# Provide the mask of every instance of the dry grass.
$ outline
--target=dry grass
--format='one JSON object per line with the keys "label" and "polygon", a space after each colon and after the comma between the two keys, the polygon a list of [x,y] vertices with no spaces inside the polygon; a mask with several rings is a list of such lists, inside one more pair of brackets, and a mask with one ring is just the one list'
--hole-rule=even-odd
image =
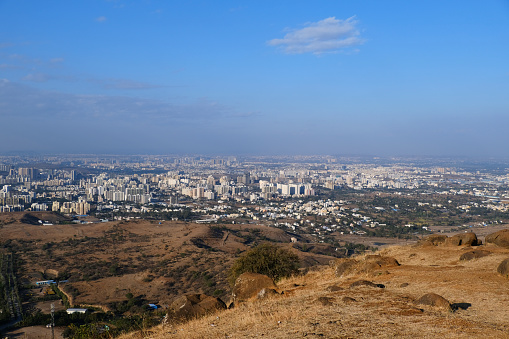
{"label": "dry grass", "polygon": [[[283,230],[270,227],[254,225],[210,225],[170,221],[132,220],[90,224],[59,224],[43,226],[21,223],[24,213],[0,213],[0,242],[11,239],[16,253],[25,263],[23,269],[26,274],[20,278],[23,284],[29,284],[43,277],[34,278],[33,273],[44,272],[54,276],[64,272],[70,273],[70,282],[63,287],[75,304],[95,305],[102,308],[113,302],[125,301],[127,292],[137,296],[144,296],[145,300],[166,307],[178,296],[185,293],[203,293],[220,295],[228,304],[230,287],[227,281],[227,270],[232,264],[238,253],[249,249],[246,239],[259,240],[266,238],[284,242],[280,246],[291,248],[290,237]],[[334,257],[291,249],[297,252],[303,263],[326,263]],[[32,213],[45,220],[58,217],[50,212]],[[114,273],[109,272],[114,263],[118,268]],[[228,238],[223,237],[228,231]],[[222,226],[228,227],[227,232]]]}
{"label": "dry grass", "polygon": [[[258,337],[279,338],[298,337],[353,338],[386,338],[391,337],[418,338],[430,338],[440,336],[446,338],[509,338],[509,281],[496,273],[496,266],[509,255],[509,251],[492,246],[482,247],[492,252],[488,257],[460,263],[459,256],[469,248],[457,247],[425,247],[405,246],[385,249],[380,254],[394,257],[403,265],[389,269],[389,273],[376,276],[365,274],[337,278],[329,267],[280,282],[279,289],[286,292],[282,295],[244,304],[229,310],[183,324],[173,324],[138,333],[128,334],[124,338],[251,338]],[[451,302],[467,308],[450,312],[414,305],[413,301],[429,292],[440,294]],[[386,289],[365,287],[349,288],[350,283],[359,279],[365,279],[384,284]],[[341,286],[342,290],[330,292],[327,288],[333,285]]]}

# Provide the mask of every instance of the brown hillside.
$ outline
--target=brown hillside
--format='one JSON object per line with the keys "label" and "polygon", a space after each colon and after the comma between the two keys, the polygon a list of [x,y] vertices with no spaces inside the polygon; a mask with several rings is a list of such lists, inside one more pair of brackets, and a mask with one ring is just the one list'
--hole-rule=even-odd
{"label": "brown hillside", "polygon": [[[122,338],[251,338],[255,337],[282,338],[297,337],[354,338],[391,337],[417,338],[434,338],[438,336],[446,338],[507,338],[509,334],[509,280],[496,272],[501,262],[509,256],[509,250],[492,245],[479,247],[490,252],[487,256],[467,261],[459,261],[462,254],[473,249],[467,246],[413,246],[393,247],[379,251],[380,255],[394,258],[402,265],[390,267],[384,272],[374,271],[336,277],[333,267],[323,267],[319,270],[310,272],[303,276],[287,279],[277,286],[286,293],[251,302],[244,303],[234,308],[183,324],[169,323],[160,327],[126,335]],[[351,284],[360,280],[374,282],[374,286],[364,283]]]}
{"label": "brown hillside", "polygon": [[12,222],[4,222],[0,227],[0,240],[5,250],[13,252],[25,262],[21,270],[25,275],[21,280],[24,285],[43,278],[38,272],[46,274],[46,278],[69,278],[69,282],[59,286],[70,296],[73,305],[86,304],[108,309],[115,302],[125,301],[127,293],[143,297],[146,303],[156,303],[164,307],[170,305],[175,298],[184,293],[204,293],[220,297],[229,302],[230,287],[227,282],[227,271],[237,256],[257,243],[274,242],[297,253],[305,267],[318,264],[327,264],[333,257],[322,253],[332,253],[329,245],[309,244],[315,251],[302,252],[292,246],[289,235],[281,229],[255,225],[210,225],[165,221],[161,222],[141,220],[87,224],[76,224],[34,225],[21,222],[24,214],[10,215]]}

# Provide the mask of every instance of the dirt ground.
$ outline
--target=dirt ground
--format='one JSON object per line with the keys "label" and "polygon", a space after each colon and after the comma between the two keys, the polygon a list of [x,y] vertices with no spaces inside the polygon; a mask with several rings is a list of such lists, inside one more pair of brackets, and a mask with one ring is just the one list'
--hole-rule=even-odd
{"label": "dirt ground", "polygon": [[[32,327],[27,327],[7,332],[4,334],[6,338],[13,339],[52,339],[52,333],[51,328],[47,328],[43,326],[30,326]],[[54,327],[54,338],[63,338],[63,333],[66,328]]]}
{"label": "dirt ground", "polygon": [[33,304],[34,307],[41,310],[42,313],[49,314],[51,311],[51,306],[53,303],[55,312],[59,311],[64,310],[66,309],[64,305],[62,304],[61,300],[56,300],[52,301],[46,301],[38,302]]}

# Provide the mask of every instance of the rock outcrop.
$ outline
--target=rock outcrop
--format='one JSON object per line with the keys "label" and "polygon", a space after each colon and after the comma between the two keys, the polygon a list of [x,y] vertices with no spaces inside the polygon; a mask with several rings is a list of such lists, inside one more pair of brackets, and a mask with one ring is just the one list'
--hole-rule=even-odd
{"label": "rock outcrop", "polygon": [[416,305],[424,305],[433,307],[439,309],[448,311],[452,311],[451,305],[449,301],[443,297],[437,294],[433,293],[429,293],[424,295],[417,300],[415,302]]}
{"label": "rock outcrop", "polygon": [[257,298],[259,299],[263,299],[269,297],[267,296],[279,295],[279,294],[276,289],[262,288],[257,294]]}
{"label": "rock outcrop", "polygon": [[335,292],[344,290],[345,289],[338,285],[332,285],[328,287],[327,286],[326,291],[331,292]]}
{"label": "rock outcrop", "polygon": [[170,305],[169,310],[177,319],[188,319],[200,317],[217,311],[226,309],[227,308],[225,304],[221,299],[203,294],[191,294],[185,295],[179,297]]}
{"label": "rock outcrop", "polygon": [[462,254],[460,257],[460,260],[465,261],[481,258],[489,255],[492,252],[481,250],[473,250]]}
{"label": "rock outcrop", "polygon": [[354,271],[359,262],[357,260],[349,258],[342,258],[335,260],[331,261],[331,266],[334,268],[335,272],[336,277],[340,277],[347,274],[352,271]]}
{"label": "rock outcrop", "polygon": [[[265,275],[256,273],[251,273],[247,272],[240,275],[236,280],[233,289],[233,299],[235,304],[252,299],[258,297],[259,293],[264,289],[267,291],[273,290],[276,291],[276,286],[271,278]],[[272,291],[268,293],[274,294]]]}
{"label": "rock outcrop", "polygon": [[475,233],[469,232],[467,233],[460,233],[446,239],[445,244],[445,245],[456,246],[475,246],[479,245],[477,237]]}
{"label": "rock outcrop", "polygon": [[344,258],[335,260],[331,262],[331,265],[334,269],[337,277],[354,273],[371,273],[382,272],[384,268],[392,267],[396,267],[400,265],[398,261],[394,258],[385,256],[377,255],[367,255],[364,259],[360,260],[349,258]]}
{"label": "rock outcrop", "polygon": [[497,272],[505,277],[509,278],[509,258],[507,258],[500,263],[497,269]]}
{"label": "rock outcrop", "polygon": [[453,246],[477,246],[483,244],[477,237],[475,233],[469,232],[467,233],[462,233],[449,237],[445,235],[439,234],[433,234],[426,237],[422,239],[419,243],[419,245],[424,246],[438,246],[442,245]]}
{"label": "rock outcrop", "polygon": [[445,243],[447,236],[445,235],[437,234],[433,234],[424,238],[419,241],[418,245],[427,246],[437,246]]}
{"label": "rock outcrop", "polygon": [[364,286],[366,287],[381,288],[385,288],[385,285],[381,284],[376,284],[370,281],[364,280],[359,280],[354,282],[348,287],[352,288]]}
{"label": "rock outcrop", "polygon": [[487,235],[485,239],[486,243],[492,243],[500,247],[509,248],[509,229],[506,229]]}

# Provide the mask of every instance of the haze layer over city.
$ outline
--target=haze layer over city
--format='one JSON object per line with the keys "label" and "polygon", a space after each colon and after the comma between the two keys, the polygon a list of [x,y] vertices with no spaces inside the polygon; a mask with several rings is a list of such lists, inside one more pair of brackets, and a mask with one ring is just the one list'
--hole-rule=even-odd
{"label": "haze layer over city", "polygon": [[284,155],[307,154],[508,157],[509,90],[509,6],[507,1],[462,1],[385,2],[365,1],[349,2],[327,1],[197,1],[193,2],[139,1],[4,1],[0,2],[0,111],[3,141],[2,152],[27,152],[89,154],[207,154]]}

